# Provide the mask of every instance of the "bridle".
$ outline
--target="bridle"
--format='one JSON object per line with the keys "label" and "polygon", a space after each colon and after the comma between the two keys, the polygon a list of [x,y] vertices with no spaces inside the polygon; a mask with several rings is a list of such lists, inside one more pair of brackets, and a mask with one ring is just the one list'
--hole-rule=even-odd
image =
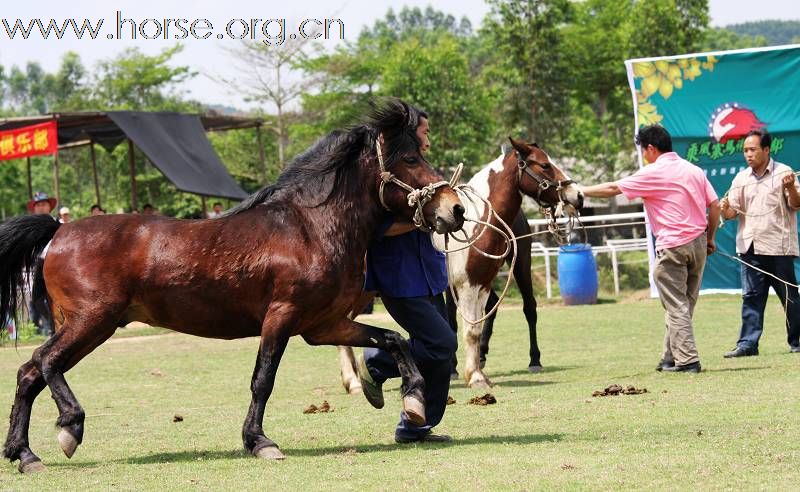
{"label": "bridle", "polygon": [[[540,207],[542,214],[547,221],[548,230],[554,237],[559,244],[566,244],[569,240],[569,231],[573,230],[575,226],[575,221],[580,227],[584,236],[584,242],[587,242],[586,232],[579,218],[571,215],[565,230],[560,227],[556,219],[559,216],[563,215],[564,206],[568,203],[565,196],[565,188],[575,183],[572,179],[554,181],[546,177],[537,174],[530,169],[529,164],[522,156],[520,152],[516,150],[518,171],[518,183],[521,185],[523,173],[537,182],[537,189],[535,197],[531,197]],[[540,194],[554,186],[558,199],[558,203],[548,203],[542,200]],[[550,164],[536,162],[542,167]]]}
{"label": "bridle", "polygon": [[[554,181],[546,177],[537,174],[530,169],[529,164],[526,159],[524,159],[519,151],[516,151],[518,162],[518,179],[520,184],[524,173],[538,183],[536,197],[532,197],[542,209],[553,209],[560,206],[562,207],[566,201],[564,195],[564,188],[574,183],[573,179]],[[555,204],[544,202],[541,197],[541,193],[552,187],[555,187],[559,201]],[[549,165],[549,163],[544,164],[536,162],[541,166]]]}
{"label": "bridle", "polygon": [[393,183],[408,192],[407,197],[408,206],[416,209],[413,218],[413,222],[416,227],[425,229],[431,231],[436,230],[434,226],[428,224],[424,217],[423,208],[432,198],[438,188],[445,186],[454,187],[460,177],[462,166],[457,169],[450,181],[441,181],[429,184],[417,190],[399,179],[392,173],[386,169],[383,158],[382,146],[378,137],[375,144],[380,170],[379,198],[382,205],[387,211],[391,211],[384,199],[384,188],[387,183]]}

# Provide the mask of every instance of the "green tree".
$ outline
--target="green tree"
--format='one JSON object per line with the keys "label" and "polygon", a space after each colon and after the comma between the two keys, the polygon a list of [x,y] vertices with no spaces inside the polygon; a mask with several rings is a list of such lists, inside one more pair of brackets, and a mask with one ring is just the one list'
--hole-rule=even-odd
{"label": "green tree", "polygon": [[200,107],[198,103],[185,100],[179,88],[180,84],[196,75],[188,66],[171,66],[174,56],[182,51],[182,45],[177,45],[153,56],[143,54],[136,48],[129,48],[114,58],[102,61],[98,65],[96,75],[91,88],[92,103],[105,109],[126,110],[198,111]]}
{"label": "green tree", "polygon": [[412,38],[396,44],[387,57],[382,77],[383,83],[380,89],[381,94],[398,97],[424,108],[431,117],[431,161],[440,165],[454,165],[461,161],[475,169],[485,163],[494,152],[491,143],[494,139],[493,125],[490,119],[489,97],[485,88],[473,83],[470,75],[469,61],[460,50],[460,45],[454,37],[444,33],[430,46],[423,46],[420,41]]}
{"label": "green tree", "polygon": [[707,0],[637,0],[634,4],[631,19],[634,32],[631,45],[632,49],[631,56],[635,58],[646,57],[669,56],[697,52],[701,50],[709,20]]}
{"label": "green tree", "polygon": [[480,32],[483,48],[494,54],[491,69],[503,94],[499,117],[505,131],[546,143],[551,149],[556,147],[565,131],[569,89],[567,54],[563,46],[562,26],[571,20],[572,6],[568,0],[488,0],[491,9],[484,21]]}
{"label": "green tree", "polygon": [[711,28],[705,31],[705,36],[701,51],[720,51],[767,46],[768,44],[767,40],[763,35],[756,36],[740,35],[733,31],[725,28]]}
{"label": "green tree", "polygon": [[365,110],[367,101],[374,96],[393,96],[402,98],[425,109],[432,119],[431,139],[433,146],[432,163],[452,165],[461,161],[474,166],[483,163],[492,152],[494,134],[489,93],[486,88],[475,76],[468,46],[472,33],[469,20],[455,18],[432,9],[404,8],[397,14],[391,10],[371,28],[363,31],[356,42],[348,44],[332,53],[315,57],[303,63],[303,69],[320,83],[317,90],[304,94],[302,99],[303,123],[292,126],[298,141],[306,145],[323,134],[351,123]]}
{"label": "green tree", "polygon": [[766,45],[772,46],[796,43],[800,37],[800,21],[796,20],[762,20],[726,26],[727,29],[738,34],[755,38],[762,36],[766,39]]}
{"label": "green tree", "polygon": [[569,54],[571,79],[571,102],[569,108],[570,128],[567,135],[567,142],[572,156],[590,164],[590,168],[578,171],[581,177],[593,180],[613,180],[621,171],[630,169],[633,162],[626,150],[630,149],[630,136],[633,129],[630,93],[623,61],[629,57],[633,25],[619,20],[630,18],[632,7],[630,2],[610,2],[606,0],[589,0],[576,5],[574,22],[564,28],[565,48]]}

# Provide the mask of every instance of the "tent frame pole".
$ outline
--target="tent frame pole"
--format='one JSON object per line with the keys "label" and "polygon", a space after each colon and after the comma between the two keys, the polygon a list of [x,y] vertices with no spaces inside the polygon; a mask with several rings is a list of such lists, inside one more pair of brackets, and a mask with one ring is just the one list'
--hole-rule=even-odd
{"label": "tent frame pole", "polygon": [[128,157],[130,174],[131,184],[131,213],[138,209],[137,188],[135,172],[136,172],[135,166],[134,145],[131,139],[128,137]]}
{"label": "tent frame pole", "polygon": [[97,170],[96,159],[96,155],[93,141],[91,141],[89,145],[90,150],[90,154],[92,166],[93,176],[96,198],[96,204],[102,208],[101,199],[99,188],[99,183]]}

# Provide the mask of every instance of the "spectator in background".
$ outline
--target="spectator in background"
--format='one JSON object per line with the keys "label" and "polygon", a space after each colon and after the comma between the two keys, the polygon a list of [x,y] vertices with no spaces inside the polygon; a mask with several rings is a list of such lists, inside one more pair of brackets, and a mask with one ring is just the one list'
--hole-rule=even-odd
{"label": "spectator in background", "polygon": [[34,194],[32,199],[27,202],[27,210],[32,214],[50,214],[57,204],[57,202],[55,198],[50,197],[45,193],[38,191],[34,193]]}
{"label": "spectator in background", "polygon": [[216,218],[221,216],[223,212],[223,207],[221,203],[219,202],[215,202],[212,207],[212,211],[208,212],[207,216],[211,219],[212,218]]}
{"label": "spectator in background", "polygon": [[[44,336],[50,336],[53,332],[53,327],[48,314],[50,309],[46,295],[30,295],[28,306],[29,316],[31,320],[37,328],[37,333]],[[27,206],[28,211],[35,215],[40,214],[49,216],[52,211],[56,207],[57,203],[56,199],[50,197],[45,193],[37,191],[34,195],[32,199],[28,201]],[[43,261],[46,250],[36,259],[37,263],[35,270],[39,270]],[[34,292],[32,273],[31,277],[28,281],[28,292]],[[56,220],[52,215],[51,219]]]}
{"label": "spectator in background", "polygon": [[91,206],[90,213],[92,216],[99,215],[105,215],[106,211],[97,204],[95,204]]}
{"label": "spectator in background", "polygon": [[613,197],[621,193],[628,199],[643,198],[648,219],[656,237],[656,265],[653,275],[665,313],[666,329],[662,359],[656,367],[656,371],[696,373],[702,371],[693,333],[692,319],[707,256],[715,251],[715,233],[719,221],[720,205],[712,186],[700,168],[681,158],[672,149],[671,135],[660,125],[650,125],[640,129],[636,137],[636,144],[640,148],[647,165],[634,174],[618,181],[584,187],[582,191],[586,197]]}
{"label": "spectator in background", "polygon": [[142,213],[145,215],[156,215],[156,210],[153,206],[153,205],[148,203],[143,206]]}
{"label": "spectator in background", "polygon": [[59,222],[63,224],[68,223],[71,221],[70,210],[68,207],[61,207],[59,211]]}
{"label": "spectator in background", "polygon": [[791,284],[797,284],[794,262],[799,253],[796,212],[800,209],[800,191],[792,168],[770,158],[772,136],[763,129],[748,132],[743,145],[744,157],[749,167],[738,173],[732,183],[728,196],[721,201],[722,213],[725,219],[739,218],[736,239],[736,251],[742,260],[763,271],[756,270],[745,264],[741,264],[742,294],[742,305],[740,334],[735,348],[724,354],[725,358],[752,356],[758,355],[758,344],[763,331],[764,312],[771,287],[775,290],[786,312],[787,340],[791,353],[800,353],[800,297],[798,289],[769,276],[766,272]]}

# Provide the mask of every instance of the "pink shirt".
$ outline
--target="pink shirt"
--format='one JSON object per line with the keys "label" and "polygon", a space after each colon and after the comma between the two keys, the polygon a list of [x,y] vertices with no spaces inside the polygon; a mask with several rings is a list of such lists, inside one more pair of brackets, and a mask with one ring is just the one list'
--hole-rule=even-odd
{"label": "pink shirt", "polygon": [[646,166],[633,175],[616,182],[625,197],[629,199],[639,198],[643,199],[648,220],[656,237],[656,249],[660,250],[684,245],[701,235],[707,228],[706,208],[718,198],[712,186],[701,169],[678,156],[675,152],[661,154],[655,162]]}

